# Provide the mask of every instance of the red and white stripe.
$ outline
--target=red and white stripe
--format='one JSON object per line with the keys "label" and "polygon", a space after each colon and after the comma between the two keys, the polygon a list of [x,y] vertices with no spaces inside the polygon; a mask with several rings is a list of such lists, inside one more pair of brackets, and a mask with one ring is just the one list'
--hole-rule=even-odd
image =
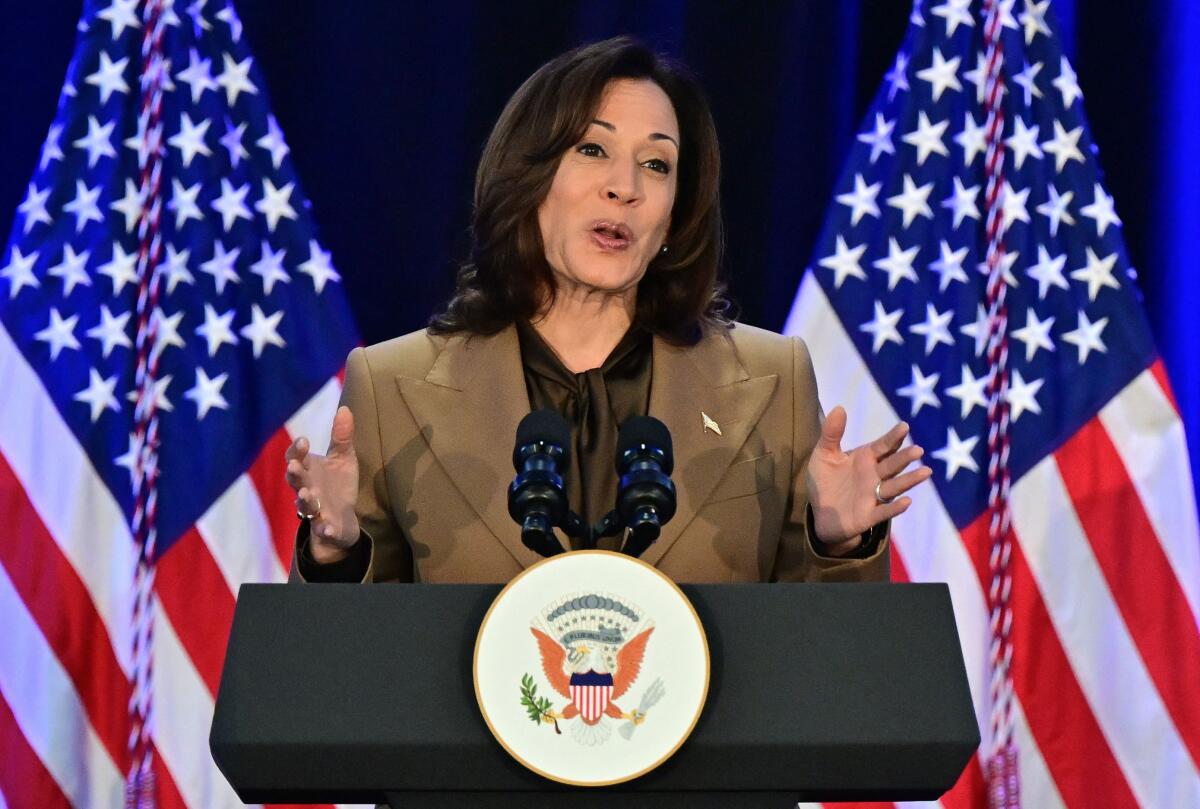
{"label": "red and white stripe", "polygon": [[[120,509],[6,330],[0,327],[0,384],[23,395],[8,398],[0,413],[0,517],[10,540],[0,544],[0,750],[0,806],[118,806],[124,801],[125,775],[130,766],[128,701],[132,692],[131,623],[134,595],[130,573],[136,566],[136,544]],[[152,682],[154,710],[150,736],[158,806],[200,809],[243,806],[211,760],[207,736],[238,585],[250,581],[284,582],[295,526],[291,495],[282,478],[283,450],[296,434],[307,434],[318,449],[325,445],[341,385],[334,378],[267,442],[256,462],[159,561],[155,581]]]}
{"label": "red and white stripe", "polygon": [[579,710],[583,718],[593,723],[599,719],[607,708],[612,689],[611,685],[596,686],[592,685],[570,685],[569,690],[572,701]]}
{"label": "red and white stripe", "polygon": [[[1200,806],[1200,565],[1200,535],[1182,427],[1158,363],[1140,375],[1062,447],[1012,485],[1013,547],[1011,566],[1014,657],[1012,730],[1021,758],[1021,802],[1028,807],[1144,806],[1157,808]],[[987,514],[961,531],[955,528],[933,486],[918,487],[910,510],[894,523],[893,575],[900,580],[943,581],[949,585],[985,754],[989,749],[990,697],[985,677],[989,636],[986,586],[989,580]],[[900,419],[870,374],[819,284],[810,273],[803,282],[785,331],[805,337],[813,357],[825,410],[842,403],[850,415],[846,443],[853,446],[881,434]],[[939,803],[949,808],[986,806],[980,757]]]}

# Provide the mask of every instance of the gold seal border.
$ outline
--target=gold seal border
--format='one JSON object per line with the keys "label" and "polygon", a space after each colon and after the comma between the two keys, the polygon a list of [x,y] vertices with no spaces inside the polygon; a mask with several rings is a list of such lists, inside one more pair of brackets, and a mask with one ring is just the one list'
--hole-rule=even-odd
{"label": "gold seal border", "polygon": [[[508,582],[493,601],[481,622],[477,632],[472,665],[473,683],[477,704],[490,733],[509,755],[527,769],[549,780],[566,785],[585,787],[605,787],[632,781],[656,769],[673,756],[691,735],[705,707],[711,679],[711,659],[707,636],[702,623],[691,602],[674,581],[652,565],[630,555],[604,550],[574,550],[566,554],[542,559],[524,570]],[[484,706],[480,693],[478,663],[481,640],[493,611],[512,587],[533,571],[544,565],[572,556],[581,554],[613,556],[636,563],[651,571],[673,589],[691,614],[699,633],[704,655],[704,682],[700,700],[695,713],[681,737],[670,750],[650,765],[630,775],[609,781],[577,781],[561,777],[545,771],[531,764],[515,752],[496,730]]]}

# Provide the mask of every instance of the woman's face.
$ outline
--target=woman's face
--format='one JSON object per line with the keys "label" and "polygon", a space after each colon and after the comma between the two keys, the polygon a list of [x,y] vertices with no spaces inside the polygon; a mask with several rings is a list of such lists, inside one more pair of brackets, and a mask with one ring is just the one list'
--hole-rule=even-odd
{"label": "woman's face", "polygon": [[603,95],[599,109],[581,141],[563,155],[549,191],[537,213],[547,261],[554,272],[560,292],[581,291],[619,292],[635,287],[666,240],[677,184],[679,129],[673,107],[666,93],[651,80],[620,79],[610,82]]}

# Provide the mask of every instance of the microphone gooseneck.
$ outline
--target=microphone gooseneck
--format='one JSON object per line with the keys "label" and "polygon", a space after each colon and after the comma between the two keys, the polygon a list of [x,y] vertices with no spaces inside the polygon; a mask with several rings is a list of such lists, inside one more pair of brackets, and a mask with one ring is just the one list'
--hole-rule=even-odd
{"label": "microphone gooseneck", "polygon": [[673,470],[673,451],[670,432],[662,422],[650,416],[634,416],[620,426],[617,445],[616,465],[619,478],[616,510],[622,524],[631,530],[621,552],[638,557],[658,538],[662,527],[674,516],[676,508],[676,489],[669,476]]}

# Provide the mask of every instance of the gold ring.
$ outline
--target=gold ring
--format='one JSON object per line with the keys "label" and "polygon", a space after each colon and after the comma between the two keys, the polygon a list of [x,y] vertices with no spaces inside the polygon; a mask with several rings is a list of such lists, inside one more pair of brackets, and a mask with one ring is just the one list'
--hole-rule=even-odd
{"label": "gold ring", "polygon": [[894,501],[895,498],[886,499],[881,496],[881,488],[883,481],[881,480],[876,485],[874,489],[874,493],[878,504],[888,504]]}
{"label": "gold ring", "polygon": [[297,509],[296,513],[298,518],[302,520],[311,520],[317,517],[321,511],[321,507],[319,498],[316,498],[316,509],[314,513],[310,514],[306,514]]}

